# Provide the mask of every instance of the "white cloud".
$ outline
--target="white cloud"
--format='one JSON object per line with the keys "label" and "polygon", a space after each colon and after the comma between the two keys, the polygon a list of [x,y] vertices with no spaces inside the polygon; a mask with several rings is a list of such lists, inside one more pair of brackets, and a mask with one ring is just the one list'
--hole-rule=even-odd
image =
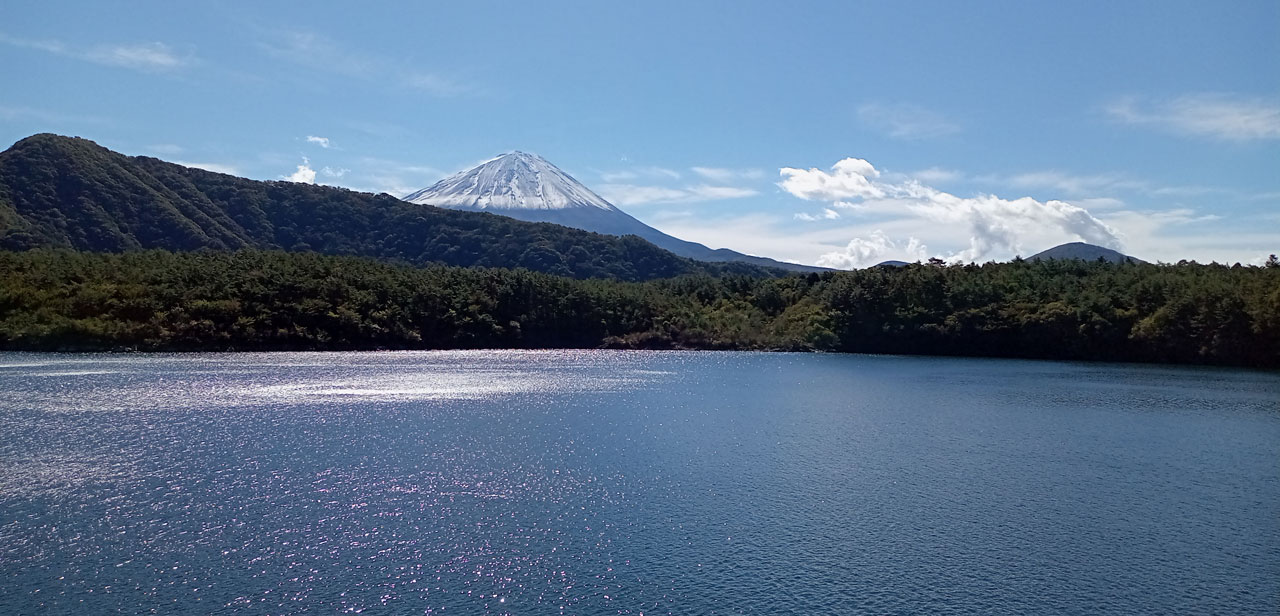
{"label": "white cloud", "polygon": [[857,109],[859,119],[865,124],[894,138],[909,140],[927,139],[949,135],[960,131],[960,127],[937,113],[917,105],[906,103],[885,104],[881,103],[867,103]]}
{"label": "white cloud", "polygon": [[1260,98],[1240,97],[1223,94],[1197,94],[1183,96],[1164,102],[1146,103],[1135,97],[1127,97],[1114,102],[1105,108],[1106,113],[1116,120],[1133,125],[1148,126],[1184,134],[1238,141],[1280,139],[1280,103]]}
{"label": "white cloud", "polygon": [[897,242],[891,239],[880,229],[875,229],[867,239],[855,238],[840,250],[825,253],[818,258],[816,265],[840,269],[850,269],[877,264],[887,260],[899,260],[909,262],[923,261],[928,258],[926,246],[914,237],[910,237],[905,243]]}
{"label": "white cloud", "polygon": [[680,187],[647,186],[626,184],[605,184],[599,186],[597,192],[607,200],[617,205],[624,206],[664,203],[683,203],[721,200],[754,196],[760,194],[755,189],[724,186],[699,185]]}
{"label": "white cloud", "polygon": [[[961,228],[968,233],[968,246],[946,256],[951,261],[974,261],[998,256],[1007,257],[1022,251],[1024,245],[1039,246],[1078,240],[1114,248],[1121,247],[1120,233],[1078,205],[1056,200],[1041,202],[1028,197],[1010,200],[991,195],[964,198],[932,188],[914,180],[899,182],[882,181],[880,172],[864,159],[847,158],[835,164],[830,172],[815,169],[782,168],[779,174],[784,178],[778,185],[790,194],[805,200],[828,201],[832,207],[858,209],[890,218],[912,220],[919,226],[954,231]],[[862,265],[868,259],[881,257],[894,244],[886,235],[885,239],[856,237],[844,249],[833,254],[828,260]],[[904,250],[911,245],[909,240],[902,245]]]}
{"label": "white cloud", "polygon": [[317,145],[325,149],[329,149],[331,146],[330,139],[325,137],[315,136],[308,135],[305,139],[308,143],[312,143]]}
{"label": "white cloud", "polygon": [[786,178],[778,185],[789,193],[806,200],[817,200],[834,201],[853,198],[876,198],[885,196],[883,191],[872,182],[881,174],[871,164],[862,159],[846,158],[836,163],[831,174],[813,167],[807,170],[795,168],[780,168],[780,175]]}
{"label": "white cloud", "polygon": [[348,174],[350,170],[346,168],[335,168],[326,166],[321,169],[320,173],[327,177],[334,178],[341,178]]}
{"label": "white cloud", "polygon": [[311,168],[309,159],[304,157],[302,164],[298,165],[295,172],[282,178],[287,181],[302,183],[313,184],[317,175],[315,170]]}
{"label": "white cloud", "polygon": [[42,51],[65,57],[87,61],[99,64],[152,72],[170,71],[183,68],[191,64],[193,59],[178,54],[169,46],[161,42],[103,45],[85,48],[77,47],[54,39],[44,40],[26,39],[0,34],[0,42],[13,46]]}
{"label": "white cloud", "polygon": [[235,167],[230,165],[215,163],[191,162],[178,160],[174,160],[173,163],[188,167],[196,168],[208,171],[232,175],[239,175],[239,170]]}

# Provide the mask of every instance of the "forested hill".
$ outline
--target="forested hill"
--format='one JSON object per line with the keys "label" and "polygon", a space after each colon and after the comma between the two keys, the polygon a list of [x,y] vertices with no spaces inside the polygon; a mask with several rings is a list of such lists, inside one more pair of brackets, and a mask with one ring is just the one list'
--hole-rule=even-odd
{"label": "forested hill", "polygon": [[41,134],[21,140],[0,155],[0,249],[19,250],[47,247],[103,252],[161,249],[175,251],[261,249],[363,256],[422,264],[524,268],[568,277],[643,280],[697,273],[712,274],[737,273],[771,276],[782,272],[740,264],[708,264],[681,258],[636,237],[612,237],[544,223],[529,223],[491,214],[455,211],[407,203],[387,195],[374,195],[337,188],[279,181],[257,181],[186,167],[147,157],[128,157],[84,139]]}
{"label": "forested hill", "polygon": [[1188,363],[1280,367],[1280,261],[1267,267],[1119,264],[1065,260],[958,266],[918,265],[771,278],[695,275],[640,283],[572,279],[510,269],[395,266],[364,258],[258,251],[183,253],[152,251],[106,254],[38,250],[0,253],[0,350],[181,350],[526,348],[571,347],[778,349]]}

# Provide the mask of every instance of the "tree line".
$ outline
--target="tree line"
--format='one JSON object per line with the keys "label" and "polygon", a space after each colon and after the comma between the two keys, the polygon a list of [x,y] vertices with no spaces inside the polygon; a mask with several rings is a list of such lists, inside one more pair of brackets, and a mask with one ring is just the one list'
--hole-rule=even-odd
{"label": "tree line", "polygon": [[511,348],[647,348],[795,350],[1160,362],[1280,367],[1280,265],[1274,259],[1265,267],[1129,264],[1051,260],[945,266],[937,263],[772,277],[731,273],[691,274],[639,283],[605,279],[580,280],[521,269],[398,265],[361,257],[266,251],[172,253],[156,250],[108,254],[45,249],[19,252],[0,251],[0,348],[11,350],[284,350]]}

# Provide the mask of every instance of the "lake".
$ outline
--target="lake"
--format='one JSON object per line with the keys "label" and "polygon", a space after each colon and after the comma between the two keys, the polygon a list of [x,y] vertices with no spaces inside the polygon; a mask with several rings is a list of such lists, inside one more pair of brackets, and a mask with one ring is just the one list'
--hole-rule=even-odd
{"label": "lake", "polygon": [[1159,366],[883,356],[693,352],[485,351],[475,352],[63,355],[0,353],[0,614],[166,613],[575,614],[1274,614],[1280,604],[1280,374]]}

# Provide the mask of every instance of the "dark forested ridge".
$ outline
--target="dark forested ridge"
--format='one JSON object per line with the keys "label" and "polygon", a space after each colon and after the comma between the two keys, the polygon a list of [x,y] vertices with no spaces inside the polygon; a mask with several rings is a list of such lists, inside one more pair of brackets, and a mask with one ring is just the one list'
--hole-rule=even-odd
{"label": "dark forested ridge", "polygon": [[153,251],[106,254],[40,250],[0,253],[0,348],[38,350],[142,349],[147,350],[598,347],[816,350],[1217,364],[1280,367],[1280,267],[1120,264],[1066,260],[959,266],[920,265],[772,278],[694,275],[641,283],[572,279],[510,269],[396,266],[364,258],[259,251],[184,253]]}
{"label": "dark forested ridge", "polygon": [[1140,263],[1144,261],[1111,249],[1082,242],[1071,242],[1050,248],[1027,258],[1027,260],[1034,261],[1055,259],[1059,260],[1070,259],[1078,259],[1090,261],[1101,259],[1108,262],[1115,263],[1135,262]]}
{"label": "dark forested ridge", "polygon": [[257,181],[186,167],[146,157],[128,157],[84,139],[42,134],[26,138],[0,154],[0,249],[19,250],[47,247],[100,252],[118,252],[153,248],[176,251],[260,249],[365,256],[411,263],[522,268],[570,277],[642,280],[698,273],[747,273],[770,276],[781,272],[743,264],[708,264],[681,258],[636,237],[612,237],[544,223],[529,223],[490,214],[454,211],[407,203],[393,197],[298,183]]}

